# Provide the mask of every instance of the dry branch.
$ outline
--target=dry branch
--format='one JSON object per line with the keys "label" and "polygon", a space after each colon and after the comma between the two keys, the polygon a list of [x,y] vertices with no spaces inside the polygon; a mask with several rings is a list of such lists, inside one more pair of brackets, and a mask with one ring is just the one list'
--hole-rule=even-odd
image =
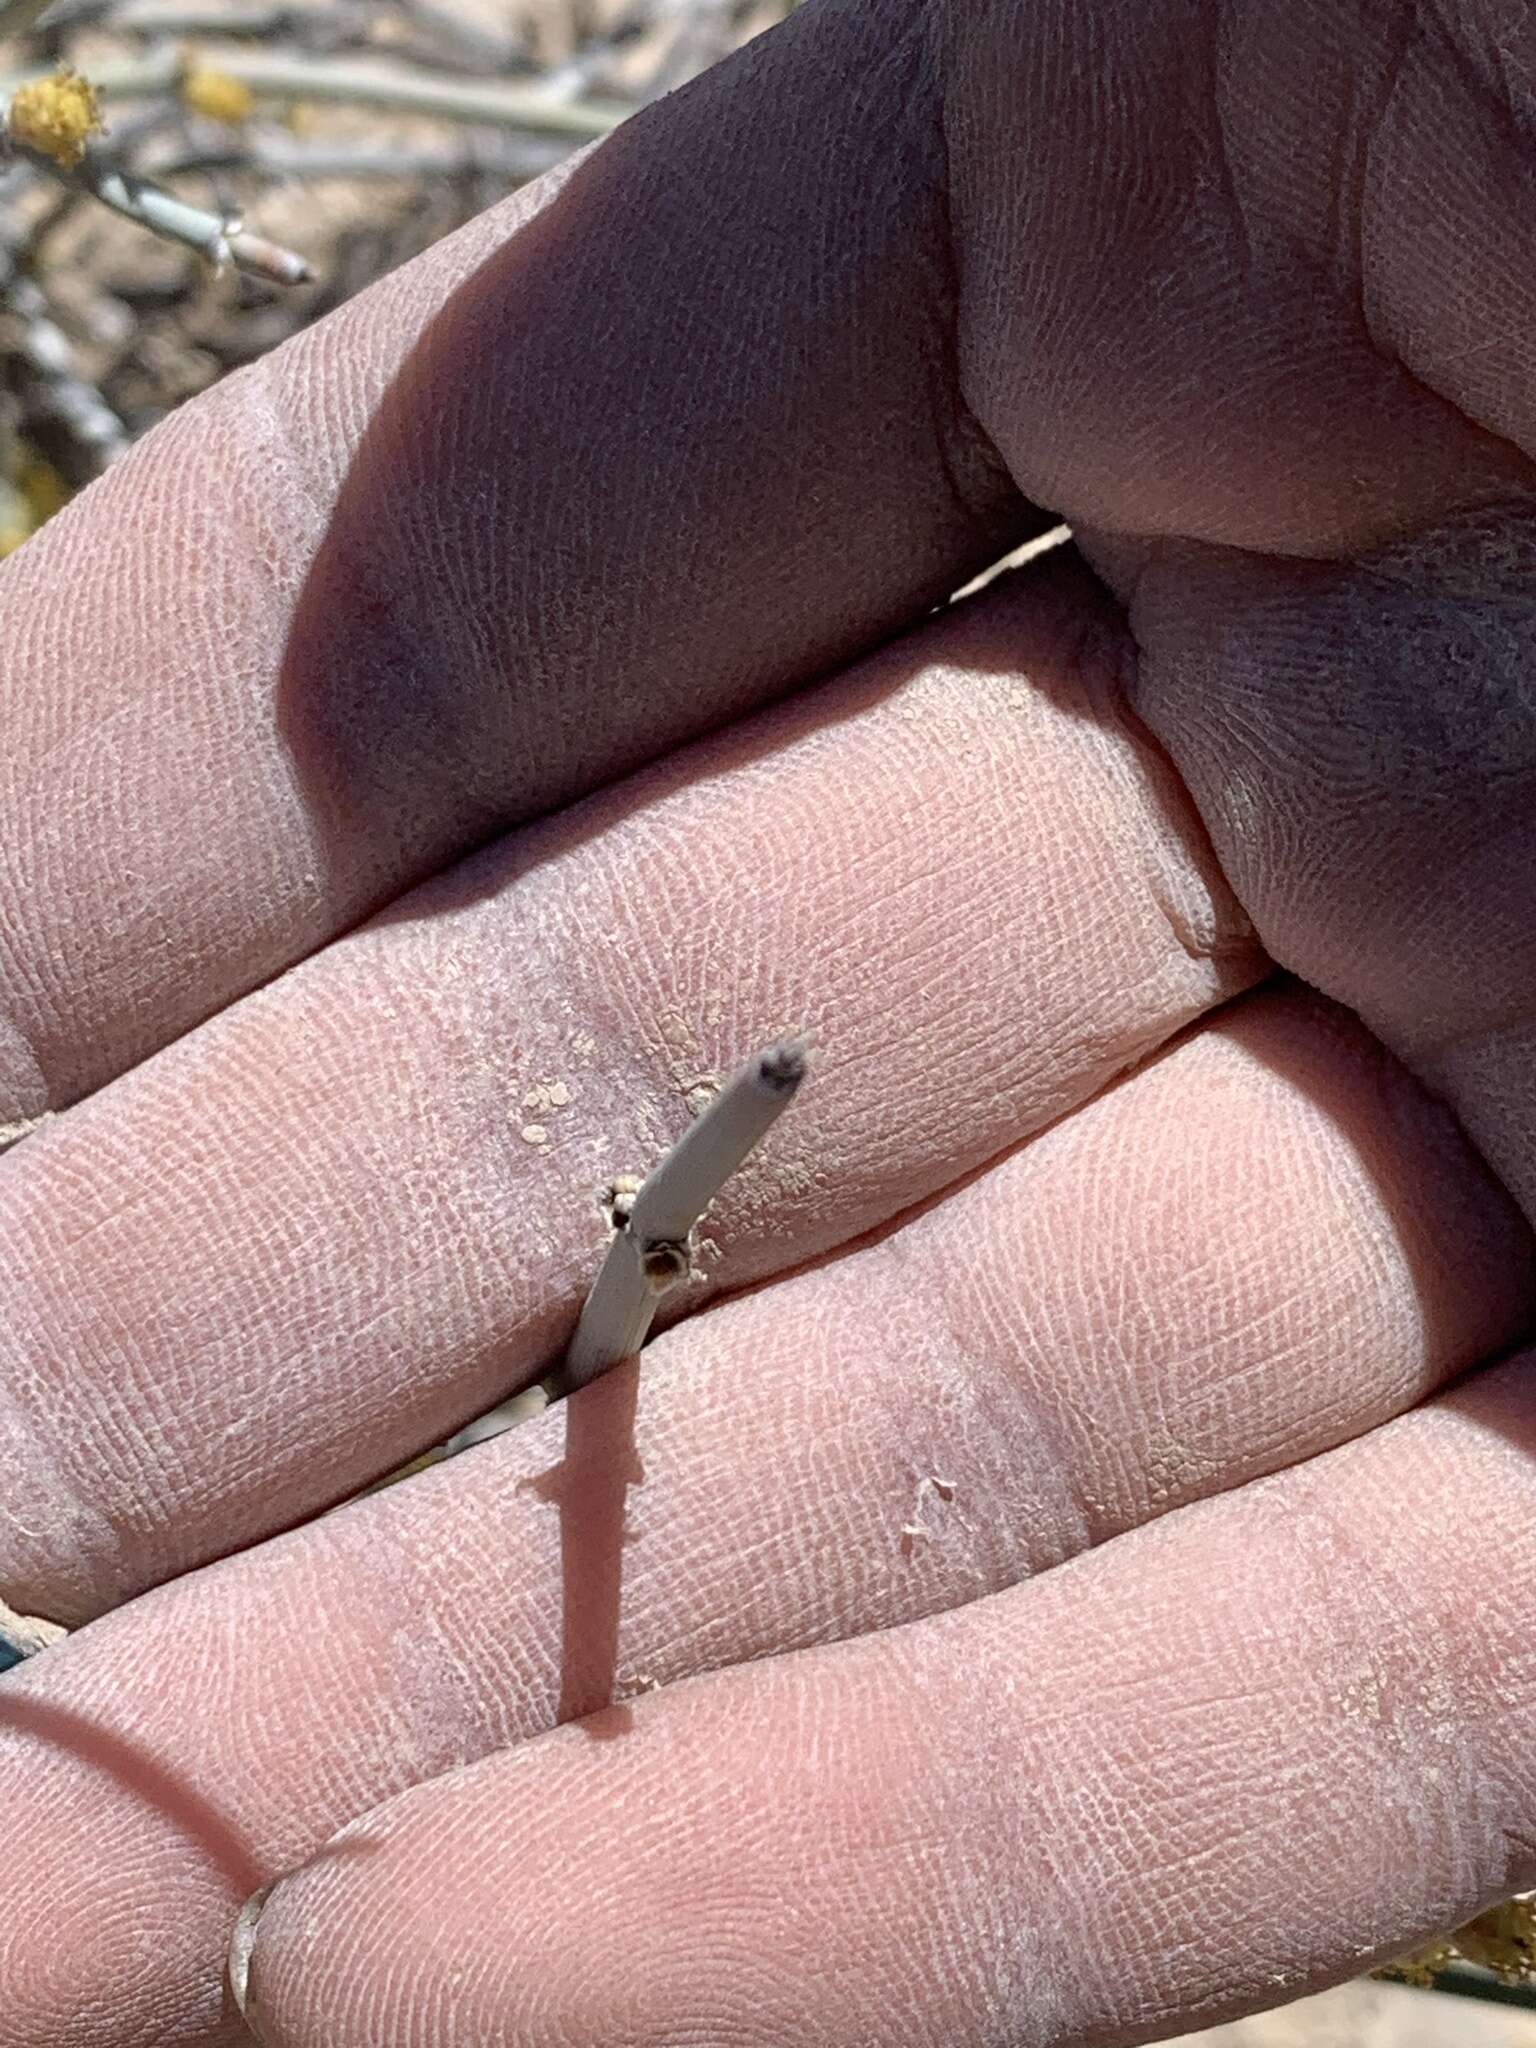
{"label": "dry branch", "polygon": [[[635,110],[624,103],[591,101],[573,103],[550,95],[543,87],[495,80],[483,81],[397,69],[373,60],[327,59],[240,48],[220,49],[217,70],[247,86],[257,97],[282,101],[357,105],[473,125],[510,127],[588,142],[608,134]],[[91,81],[103,101],[152,98],[177,91],[188,68],[186,53],[171,48],[139,58],[92,66]],[[0,80],[0,97],[7,97],[40,74],[35,67]]]}
{"label": "dry branch", "polygon": [[762,1051],[715,1096],[634,1195],[615,1204],[613,1236],[562,1364],[543,1380],[460,1430],[442,1449],[451,1456],[536,1415],[641,1350],[663,1296],[689,1275],[691,1233],[712,1200],[792,1101],[806,1073],[806,1052],[799,1040],[785,1040]]}

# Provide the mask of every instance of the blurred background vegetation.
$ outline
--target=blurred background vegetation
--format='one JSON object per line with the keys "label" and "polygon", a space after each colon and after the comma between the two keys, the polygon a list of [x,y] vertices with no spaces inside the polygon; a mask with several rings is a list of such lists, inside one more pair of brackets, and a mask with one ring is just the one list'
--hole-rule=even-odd
{"label": "blurred background vegetation", "polygon": [[[52,0],[0,0],[0,104],[8,110],[0,168],[0,554],[8,552],[169,410],[289,336],[651,99],[671,90],[786,13],[795,0]],[[87,83],[105,129],[83,136],[80,156],[24,114],[71,74]],[[174,240],[111,208],[121,204],[183,233]]]}

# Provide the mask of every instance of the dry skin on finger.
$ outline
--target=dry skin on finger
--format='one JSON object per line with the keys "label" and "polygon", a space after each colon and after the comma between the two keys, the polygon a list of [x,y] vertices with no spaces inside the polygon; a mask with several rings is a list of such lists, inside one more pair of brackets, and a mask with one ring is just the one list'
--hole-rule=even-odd
{"label": "dry skin on finger", "polygon": [[[32,1987],[0,2015],[0,2045],[47,2048],[85,2013],[116,2048],[161,2048],[167,2013],[181,2016],[187,2042],[222,2046],[219,1977],[231,1920],[246,1890],[313,1852],[328,1832],[404,1785],[661,1683],[986,1600],[1100,1542],[1313,1453],[1411,1404],[1516,1331],[1536,1300],[1529,1238],[1448,1118],[1351,1023],[1316,999],[1263,992],[1203,1027],[1167,1055],[882,1238],[685,1322],[658,1339],[642,1375],[626,1368],[505,1441],[138,1601],[37,1663],[13,1699],[42,1717],[35,1730],[0,1713],[0,1800],[16,1827],[0,1892],[0,1978]],[[144,1924],[164,1929],[148,1975],[134,1963]]]}

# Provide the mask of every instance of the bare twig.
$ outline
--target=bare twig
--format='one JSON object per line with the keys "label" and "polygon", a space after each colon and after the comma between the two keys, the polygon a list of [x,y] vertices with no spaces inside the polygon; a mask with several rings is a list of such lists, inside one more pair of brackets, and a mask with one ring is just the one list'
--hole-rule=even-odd
{"label": "bare twig", "polygon": [[633,1196],[624,1194],[614,1204],[614,1234],[562,1364],[543,1380],[464,1427],[442,1447],[449,1457],[536,1415],[642,1349],[661,1298],[689,1274],[691,1232],[723,1184],[732,1176],[794,1097],[806,1072],[806,1052],[800,1040],[785,1040],[761,1052],[719,1092]]}
{"label": "bare twig", "polygon": [[302,256],[271,240],[235,226],[227,233],[226,242],[229,258],[235,268],[245,274],[277,284],[291,286],[309,281],[314,274],[309,264]]}
{"label": "bare twig", "polygon": [[[341,0],[320,0],[320,4],[302,5],[293,0],[214,0],[122,0],[111,20],[112,33],[144,38],[243,37],[267,43],[277,41],[330,50],[366,42],[370,12],[361,5],[341,4]],[[48,26],[61,23],[57,9]]]}
{"label": "bare twig", "polygon": [[[259,98],[363,105],[450,121],[560,135],[582,142],[606,135],[635,110],[623,103],[590,101],[571,103],[553,98],[538,86],[407,72],[369,61],[306,58],[265,51],[230,48],[219,50],[218,70],[248,86]],[[152,98],[177,89],[187,68],[185,55],[173,49],[91,69],[91,82],[103,100]],[[38,73],[35,69],[0,80],[0,97],[7,97]]]}
{"label": "bare twig", "polygon": [[42,0],[42,4],[36,8],[34,19],[49,32],[62,29],[73,30],[80,27],[92,25],[110,12],[120,0]]}
{"label": "bare twig", "polygon": [[218,268],[229,262],[243,272],[283,286],[306,282],[313,274],[303,256],[246,231],[235,221],[184,201],[153,182],[118,169],[89,153],[80,163],[67,169],[39,152],[23,151],[31,163],[163,238],[193,249]]}
{"label": "bare twig", "polygon": [[72,33],[99,25],[109,14],[112,33],[136,36],[244,36],[298,40],[306,46],[334,48],[346,40],[363,40],[370,22],[367,0],[53,0],[45,3],[39,27],[50,33]]}
{"label": "bare twig", "polygon": [[[52,203],[41,215],[35,216],[18,248],[23,267],[35,274],[50,239],[71,220],[81,205],[88,205],[91,195],[79,185],[57,178],[57,165],[51,161],[43,172],[30,161],[16,165],[14,174],[32,188],[45,182],[54,192]],[[143,108],[114,125],[110,148],[102,157],[119,167],[132,160],[143,143],[169,127],[181,130],[185,125],[181,110],[173,104]]]}

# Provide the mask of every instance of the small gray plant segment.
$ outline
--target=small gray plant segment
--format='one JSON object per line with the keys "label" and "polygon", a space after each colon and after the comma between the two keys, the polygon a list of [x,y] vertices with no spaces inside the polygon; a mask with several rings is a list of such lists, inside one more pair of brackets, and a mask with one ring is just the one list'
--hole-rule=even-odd
{"label": "small gray plant segment", "polygon": [[713,1098],[652,1173],[641,1184],[628,1177],[615,1182],[605,1197],[614,1233],[562,1363],[545,1378],[463,1427],[441,1449],[449,1457],[535,1416],[642,1349],[662,1298],[690,1274],[692,1232],[721,1187],[740,1167],[795,1096],[807,1072],[807,1051],[801,1039],[784,1039],[760,1051]]}

